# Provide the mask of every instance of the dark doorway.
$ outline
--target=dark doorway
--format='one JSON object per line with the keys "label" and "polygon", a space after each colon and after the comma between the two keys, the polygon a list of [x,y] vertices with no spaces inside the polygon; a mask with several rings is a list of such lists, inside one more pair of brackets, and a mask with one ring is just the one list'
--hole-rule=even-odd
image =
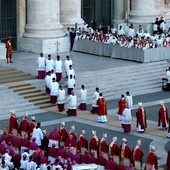
{"label": "dark doorway", "polygon": [[104,26],[102,27],[108,27],[106,26],[111,25],[111,18],[112,4],[112,0],[82,0],[82,17],[90,27],[95,28],[99,26],[100,25]]}
{"label": "dark doorway", "polygon": [[0,11],[1,9],[0,16],[0,34],[1,42],[5,42],[6,41],[5,38],[7,36],[11,36],[12,38],[12,45],[15,50],[16,50],[16,40],[17,42],[16,37],[17,33],[16,32],[16,0],[0,0]]}

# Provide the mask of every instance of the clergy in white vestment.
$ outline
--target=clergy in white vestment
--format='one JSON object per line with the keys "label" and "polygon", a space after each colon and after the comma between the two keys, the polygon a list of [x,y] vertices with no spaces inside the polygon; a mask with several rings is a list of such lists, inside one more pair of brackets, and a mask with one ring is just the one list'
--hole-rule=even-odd
{"label": "clergy in white vestment", "polygon": [[48,94],[50,94],[50,85],[52,81],[51,71],[49,71],[45,78],[46,92]]}
{"label": "clergy in white vestment", "polygon": [[98,105],[96,103],[99,97],[99,89],[97,86],[96,89],[93,95],[92,109],[91,112],[93,114],[97,114],[98,112]]}
{"label": "clergy in white vestment", "polygon": [[57,101],[58,107],[58,111],[61,112],[65,110],[65,94],[66,96],[65,92],[66,94],[65,89],[62,89],[64,88],[60,85],[59,87]]}
{"label": "clergy in white vestment", "polygon": [[46,60],[44,56],[43,57],[43,53],[40,53],[40,55],[37,60],[38,69],[36,70],[38,70],[38,74],[37,78],[42,79],[46,78],[45,77],[45,70]]}
{"label": "clergy in white vestment", "polygon": [[57,83],[54,77],[52,80],[52,83],[50,85],[50,101],[53,105],[54,104],[57,102],[57,99],[59,87],[58,81]]}
{"label": "clergy in white vestment", "polygon": [[125,133],[129,133],[131,130],[131,124],[132,118],[131,113],[131,109],[130,109],[127,107],[126,107],[123,112],[122,119],[121,124],[122,122],[122,128],[123,128]]}
{"label": "clergy in white vestment", "polygon": [[133,107],[133,100],[132,96],[131,96],[129,91],[127,91],[126,94],[126,103],[127,107],[131,109],[132,111]]}
{"label": "clergy in white vestment", "polygon": [[69,56],[67,54],[66,59],[64,62],[64,66],[66,77],[68,78],[67,72],[69,68],[69,65],[73,65],[73,63]]}
{"label": "clergy in white vestment", "polygon": [[75,72],[72,66],[73,65],[69,65],[69,70],[68,68],[67,75],[69,79],[70,75],[72,75],[74,79],[75,77]]}
{"label": "clergy in white vestment", "polygon": [[37,143],[37,145],[41,147],[43,138],[43,133],[40,127],[41,127],[41,123],[38,122],[36,128],[33,129],[32,138],[32,139],[35,138],[35,140],[36,138],[35,143]]}
{"label": "clergy in white vestment", "polygon": [[74,91],[72,91],[68,98],[68,108],[67,115],[70,116],[77,116],[77,97],[74,93]]}
{"label": "clergy in white vestment", "polygon": [[79,93],[80,102],[79,109],[83,111],[86,110],[87,96],[87,90],[86,90],[84,85],[82,85],[80,90]]}
{"label": "clergy in white vestment", "polygon": [[56,79],[57,83],[58,81],[59,83],[62,78],[62,62],[59,55],[57,55],[57,59],[55,61],[55,67]]}
{"label": "clergy in white vestment", "polygon": [[67,94],[68,92],[69,96],[74,89],[76,82],[72,75],[70,75],[70,76],[67,83],[68,83],[68,89]]}
{"label": "clergy in white vestment", "polygon": [[52,70],[54,70],[54,68],[55,64],[53,58],[52,60],[50,53],[48,56],[48,59],[46,59],[46,73],[47,73]]}

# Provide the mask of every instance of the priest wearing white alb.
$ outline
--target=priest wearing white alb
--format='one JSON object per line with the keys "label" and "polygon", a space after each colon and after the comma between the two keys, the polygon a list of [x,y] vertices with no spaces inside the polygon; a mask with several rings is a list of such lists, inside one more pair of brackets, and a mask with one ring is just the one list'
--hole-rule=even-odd
{"label": "priest wearing white alb", "polygon": [[58,81],[57,83],[54,77],[52,80],[52,83],[50,85],[50,101],[53,105],[54,104],[57,102],[57,98],[59,87]]}
{"label": "priest wearing white alb", "polygon": [[83,111],[86,110],[87,96],[87,90],[86,90],[84,85],[82,85],[80,90],[79,93],[80,102],[79,109]]}
{"label": "priest wearing white alb", "polygon": [[74,95],[74,91],[72,91],[68,98],[68,108],[67,115],[70,116],[77,116],[77,98],[75,94]]}

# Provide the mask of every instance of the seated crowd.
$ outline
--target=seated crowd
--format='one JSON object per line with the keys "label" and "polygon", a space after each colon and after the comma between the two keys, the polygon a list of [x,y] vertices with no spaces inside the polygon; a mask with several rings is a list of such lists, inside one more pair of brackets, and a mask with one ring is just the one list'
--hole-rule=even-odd
{"label": "seated crowd", "polygon": [[109,44],[118,45],[121,47],[125,47],[129,48],[134,47],[138,49],[142,49],[145,50],[150,48],[165,47],[170,46],[170,29],[166,30],[165,29],[165,25],[164,27],[160,26],[161,24],[155,21],[154,28],[156,24],[157,28],[153,30],[153,34],[150,34],[147,30],[143,30],[142,25],[139,25],[137,29],[135,29],[133,24],[131,23],[126,31],[123,27],[123,25],[119,25],[119,27],[117,30],[113,25],[111,26],[106,27],[108,28],[103,28],[100,24],[99,27],[94,30],[90,27],[89,26],[88,28],[86,23],[84,27],[80,27],[75,30],[76,32],[76,37],[75,39],[76,41],[80,39],[86,39],[91,41],[102,42],[106,44]]}
{"label": "seated crowd", "polygon": [[[92,130],[92,136],[88,143],[88,141],[86,138],[86,131],[83,129],[79,137],[77,136],[74,124],[71,128],[69,132],[66,130],[64,122],[61,122],[61,126],[58,128],[56,128],[47,135],[46,131],[41,129],[41,123],[36,123],[35,116],[31,117],[32,121],[29,123],[27,119],[28,114],[24,116],[19,126],[14,110],[11,114],[9,126],[9,130],[7,132],[5,129],[3,134],[0,138],[0,168],[8,170],[9,169],[33,170],[37,169],[44,170],[49,169],[54,170],[59,169],[71,170],[73,165],[80,165],[80,166],[93,164],[97,164],[97,169],[120,170],[132,170],[136,167],[141,167],[142,165],[143,153],[141,149],[141,141],[139,140],[134,148],[130,148],[127,143],[127,139],[123,138],[119,147],[117,143],[116,144],[117,138],[116,135],[108,145],[106,141],[108,135],[104,133],[101,139],[96,135],[96,131]],[[146,164],[146,170],[148,167],[157,169],[158,167],[157,157],[155,153],[155,146],[150,144],[149,148],[150,150],[147,157]],[[169,162],[169,156],[167,159],[167,167]]]}

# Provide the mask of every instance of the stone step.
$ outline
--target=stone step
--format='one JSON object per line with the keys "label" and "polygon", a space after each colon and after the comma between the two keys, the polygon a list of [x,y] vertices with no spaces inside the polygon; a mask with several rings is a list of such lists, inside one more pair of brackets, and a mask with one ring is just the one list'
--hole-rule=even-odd
{"label": "stone step", "polygon": [[31,84],[24,81],[19,81],[21,82],[17,82],[7,83],[3,85],[10,87],[8,88],[16,88],[25,86],[29,86]]}
{"label": "stone step", "polygon": [[40,106],[38,105],[43,104],[50,103],[50,97],[45,99],[33,101],[33,104],[37,106]]}
{"label": "stone step", "polygon": [[[27,99],[32,98],[30,97],[35,97],[42,96],[46,95],[46,93],[41,91],[40,93],[39,91],[34,93],[29,94],[31,93],[22,94],[23,97]],[[20,93],[19,95],[21,95]]]}
{"label": "stone step", "polygon": [[39,104],[38,107],[41,109],[49,108],[52,107],[50,108],[56,107],[57,109],[57,105],[56,104],[46,103],[41,103],[43,104]]}
{"label": "stone step", "polygon": [[22,71],[18,71],[14,69],[8,69],[4,70],[0,70],[0,76],[2,76],[6,75],[7,76],[12,75],[16,73],[24,73]]}
{"label": "stone step", "polygon": [[96,82],[94,81],[100,80],[101,82],[106,81],[113,81],[120,80],[118,81],[125,80],[133,80],[150,77],[151,79],[154,76],[160,79],[161,79],[161,78],[166,76],[163,72],[159,71],[154,71],[151,73],[147,73],[143,74],[145,73],[136,74],[135,72],[131,74],[127,73],[127,74],[122,73],[113,75],[107,74],[103,77],[99,76],[101,77],[98,77],[94,76],[90,78],[86,78],[76,79],[76,83],[79,82],[84,83],[82,82],[87,82],[92,81],[90,82],[94,84]]}
{"label": "stone step", "polygon": [[111,72],[111,73],[101,71],[101,74],[99,71],[91,72],[87,72],[82,75],[83,74],[78,74],[78,77],[76,74],[76,80],[86,79],[90,80],[92,77],[92,80],[95,76],[96,80],[98,77],[99,79],[104,78],[111,77],[115,77],[115,76],[120,78],[121,76],[121,78],[126,77],[130,75],[137,76],[141,75],[145,75],[145,74],[147,75],[152,73],[156,73],[157,71],[157,73],[162,75],[166,75],[165,69],[164,68],[160,70],[161,69],[155,68],[151,68],[150,72],[146,71],[148,72],[140,71],[140,72],[136,69],[131,69],[133,70],[129,71],[124,70],[124,66],[122,71],[122,67],[120,71],[119,69],[118,72],[115,72],[114,68]]}
{"label": "stone step", "polygon": [[[150,88],[151,88],[155,86],[155,85],[161,87],[162,85],[161,81],[153,79],[151,80],[153,81],[146,81],[141,79],[137,81],[125,81],[125,83],[115,83],[111,82],[107,83],[99,84],[96,83],[95,85],[92,84],[88,85],[90,84],[86,85],[85,83],[85,86],[88,91],[88,93],[89,93],[93,92],[93,94],[96,86],[97,88],[97,85],[100,89],[105,91],[105,89],[109,89],[115,91],[119,91],[123,88],[124,89],[130,89],[128,88],[133,87],[133,89],[137,89],[139,87],[143,86],[149,88],[149,87],[146,86],[151,85]],[[77,82],[76,88],[77,90],[80,89],[81,84],[78,84]]]}
{"label": "stone step", "polygon": [[12,82],[10,81],[15,82],[27,80],[35,79],[35,77],[33,76],[24,76],[26,75],[18,77],[12,77],[14,78],[0,80],[0,84],[4,84]]}
{"label": "stone step", "polygon": [[0,66],[0,72],[11,70],[16,70],[14,68],[4,67],[5,66]]}
{"label": "stone step", "polygon": [[35,89],[24,90],[17,93],[20,95],[27,94],[31,94],[29,93],[33,94],[31,93],[41,92],[41,90],[39,90],[35,88]]}
{"label": "stone step", "polygon": [[[99,71],[88,71],[85,73],[92,73],[90,74],[89,74],[89,76],[94,73],[101,75],[101,74],[106,72],[109,73],[113,73],[113,71],[118,72],[118,74],[121,70],[125,72],[127,71],[129,72],[133,72],[133,70],[135,70],[139,72],[144,71],[144,72],[154,69],[163,68],[164,70],[165,72],[165,70],[168,66],[167,62],[164,61],[162,62],[145,63],[147,64],[142,63],[141,65],[139,65],[125,66],[121,67],[111,68]],[[82,77],[88,76],[88,75],[83,73],[82,71],[81,73],[78,74],[82,76],[80,77],[84,76]]]}
{"label": "stone step", "polygon": [[29,99],[29,102],[34,102],[34,101],[48,99],[49,101],[49,96],[47,95],[38,95],[40,96],[35,96],[27,98],[28,101]]}
{"label": "stone step", "polygon": [[28,73],[18,72],[14,72],[11,74],[5,75],[1,75],[0,77],[0,81],[3,79],[7,79],[17,77],[23,76],[22,77],[26,76],[27,77],[32,76]]}
{"label": "stone step", "polygon": [[19,92],[32,89],[37,89],[35,87],[31,86],[23,86],[21,87],[13,88],[11,89],[15,92]]}

